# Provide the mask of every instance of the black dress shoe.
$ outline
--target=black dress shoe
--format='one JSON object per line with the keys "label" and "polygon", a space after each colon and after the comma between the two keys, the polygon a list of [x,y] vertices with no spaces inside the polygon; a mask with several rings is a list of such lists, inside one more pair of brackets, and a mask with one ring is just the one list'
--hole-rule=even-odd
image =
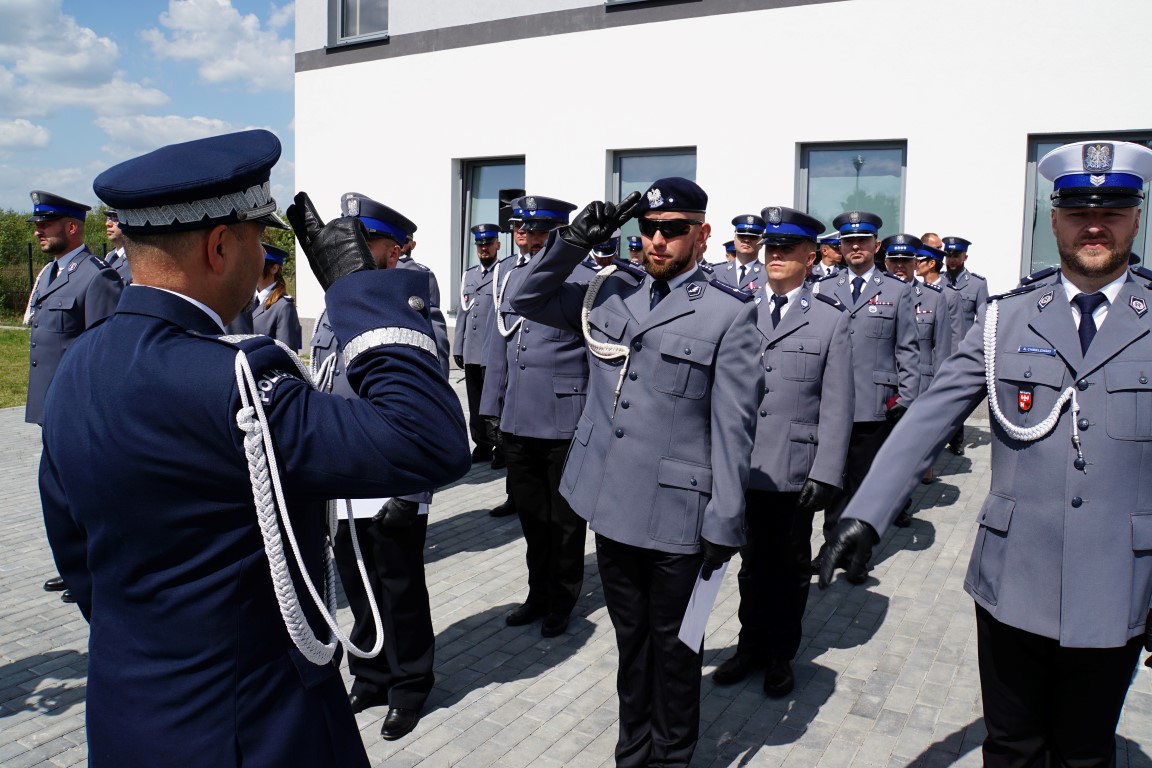
{"label": "black dress shoe", "polygon": [[515,514],[516,512],[515,508],[510,498],[508,498],[501,504],[491,509],[489,515],[495,517],[503,517]]}
{"label": "black dress shoe", "polygon": [[906,510],[902,510],[892,524],[898,527],[904,528],[910,526],[912,521],[912,515]]}
{"label": "black dress shoe", "polygon": [[790,661],[783,660],[774,662],[766,669],[763,685],[764,693],[771,698],[782,698],[793,692],[795,685],[795,680],[792,666]]}
{"label": "black dress shoe", "polygon": [[541,629],[541,633],[542,637],[549,638],[558,636],[564,633],[569,625],[569,614],[549,613],[544,619]]}
{"label": "black dress shoe", "polygon": [[951,444],[947,447],[954,455],[959,456],[965,456],[965,447],[961,444]]}
{"label": "black dress shoe", "polygon": [[70,590],[65,589],[60,596],[61,601],[65,603],[72,604],[76,603],[78,601],[76,599],[70,591]]}
{"label": "black dress shoe", "polygon": [[531,623],[544,614],[544,609],[531,604],[525,603],[512,610],[506,617],[505,621],[508,626],[522,626]]}
{"label": "black dress shoe", "polygon": [[863,584],[868,578],[869,569],[867,562],[861,562],[854,559],[847,567],[845,577],[848,582],[855,585]]}
{"label": "black dress shoe", "polygon": [[395,707],[389,709],[381,728],[381,737],[385,740],[391,741],[399,739],[411,732],[419,722],[419,710]]}
{"label": "black dress shoe", "polygon": [[491,448],[476,447],[472,452],[471,457],[472,463],[490,462],[493,457]]}
{"label": "black dress shoe", "polygon": [[737,683],[745,679],[753,670],[764,666],[764,662],[751,654],[737,651],[736,655],[724,662],[713,672],[712,679],[716,685],[725,686]]}
{"label": "black dress shoe", "polygon": [[387,705],[388,701],[386,696],[378,694],[368,693],[352,693],[349,697],[349,703],[354,714],[357,714],[370,708]]}
{"label": "black dress shoe", "polygon": [[67,588],[62,577],[57,576],[49,579],[43,583],[43,590],[50,592],[57,592],[66,590]]}

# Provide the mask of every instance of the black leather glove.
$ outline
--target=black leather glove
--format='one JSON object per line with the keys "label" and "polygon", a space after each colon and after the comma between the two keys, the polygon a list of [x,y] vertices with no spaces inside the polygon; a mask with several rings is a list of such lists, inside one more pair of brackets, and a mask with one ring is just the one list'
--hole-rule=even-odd
{"label": "black leather glove", "polygon": [[618,229],[631,218],[633,209],[641,198],[640,192],[633,192],[617,205],[610,202],[594,201],[588,204],[567,227],[560,228],[559,234],[567,242],[584,250],[589,250],[593,246],[608,241]]}
{"label": "black leather glove", "polygon": [[453,360],[458,368],[463,369],[465,364],[463,355],[453,355]]}
{"label": "black leather glove", "polygon": [[819,589],[825,589],[831,582],[836,563],[844,556],[853,551],[861,544],[867,547],[873,547],[879,540],[879,535],[871,525],[858,519],[842,518],[832,532],[822,559],[819,575]]}
{"label": "black leather glove", "polygon": [[493,416],[483,416],[484,432],[485,440],[495,446],[502,446],[502,438],[499,426],[501,418]]}
{"label": "black leather glove", "polygon": [[893,424],[899,421],[907,410],[906,406],[898,402],[889,407],[886,413],[886,417],[887,421]]}
{"label": "black leather glove", "polygon": [[419,502],[396,498],[390,498],[381,508],[373,518],[374,522],[381,527],[392,528],[407,527],[413,525],[417,520],[419,509]]}
{"label": "black leather glove", "polygon": [[806,513],[826,509],[837,496],[839,489],[834,486],[809,478],[805,482],[800,492],[798,500],[798,510]]}
{"label": "black leather glove", "polygon": [[377,269],[368,245],[364,225],[355,217],[341,217],[324,225],[306,192],[300,192],[295,196],[293,204],[288,207],[286,215],[317,279],[325,291],[338,279],[354,272]]}
{"label": "black leather glove", "polygon": [[709,580],[713,572],[729,560],[739,551],[739,547],[732,547],[713,543],[701,537],[700,542],[703,555],[703,563],[702,576],[703,580]]}

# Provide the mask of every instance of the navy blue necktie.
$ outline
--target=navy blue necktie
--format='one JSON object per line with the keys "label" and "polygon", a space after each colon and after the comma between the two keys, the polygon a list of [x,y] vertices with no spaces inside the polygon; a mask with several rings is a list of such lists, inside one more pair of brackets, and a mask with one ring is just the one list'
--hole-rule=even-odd
{"label": "navy blue necktie", "polygon": [[45,288],[50,287],[57,276],[59,271],[59,262],[54,259],[45,284]]}
{"label": "navy blue necktie", "polygon": [[1078,332],[1082,353],[1085,354],[1098,330],[1092,313],[1107,300],[1106,296],[1099,292],[1090,294],[1079,293],[1072,300],[1080,312],[1080,318]]}
{"label": "navy blue necktie", "polygon": [[737,287],[743,288],[746,269],[745,265],[740,265],[739,269],[738,282]]}
{"label": "navy blue necktie", "polygon": [[859,300],[864,282],[864,277],[858,276],[852,280],[852,300],[854,305]]}
{"label": "navy blue necktie", "polygon": [[651,294],[650,309],[654,309],[660,302],[664,298],[668,295],[670,289],[668,283],[662,280],[655,280],[652,285]]}
{"label": "navy blue necktie", "polygon": [[781,318],[781,311],[783,306],[787,304],[788,301],[787,296],[782,296],[773,294],[772,299],[773,307],[771,313],[771,317],[773,328],[777,327]]}

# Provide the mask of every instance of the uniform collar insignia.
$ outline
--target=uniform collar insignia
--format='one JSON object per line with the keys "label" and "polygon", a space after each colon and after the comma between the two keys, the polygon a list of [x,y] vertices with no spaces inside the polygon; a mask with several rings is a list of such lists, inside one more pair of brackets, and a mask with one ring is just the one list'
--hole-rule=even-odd
{"label": "uniform collar insignia", "polygon": [[846,277],[842,276],[841,276],[837,282],[837,285],[841,286],[845,285],[847,281]]}
{"label": "uniform collar insignia", "polygon": [[805,297],[800,297],[799,304],[802,310],[806,310],[809,308],[810,304],[809,300]]}
{"label": "uniform collar insignia", "polygon": [[1041,297],[1036,305],[1040,309],[1044,309],[1053,299],[1054,293],[1053,291],[1049,291]]}
{"label": "uniform collar insignia", "polygon": [[1147,311],[1147,304],[1144,298],[1133,296],[1130,299],[1130,306],[1141,318]]}
{"label": "uniform collar insignia", "polygon": [[74,259],[69,265],[67,272],[70,273],[76,270],[78,266],[78,263],[76,259]]}
{"label": "uniform collar insignia", "polygon": [[686,292],[690,301],[699,298],[703,293],[703,288],[699,283],[691,282],[686,285]]}
{"label": "uniform collar insignia", "polygon": [[882,284],[882,279],[879,275],[875,275],[873,279],[873,282],[878,285]]}

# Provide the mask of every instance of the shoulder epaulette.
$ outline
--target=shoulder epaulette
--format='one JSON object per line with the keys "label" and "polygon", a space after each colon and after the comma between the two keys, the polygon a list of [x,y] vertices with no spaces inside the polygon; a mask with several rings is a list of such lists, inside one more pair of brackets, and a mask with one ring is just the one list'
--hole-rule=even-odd
{"label": "shoulder epaulette", "polygon": [[596,264],[587,260],[582,260],[576,267],[582,267],[589,270],[593,272],[598,272],[600,268],[599,265]]}
{"label": "shoulder epaulette", "polygon": [[282,298],[290,303],[294,303],[294,297],[288,294],[283,294]]}
{"label": "shoulder epaulette", "polygon": [[942,287],[934,285],[924,282],[919,282],[918,280],[918,284],[924,287],[932,290],[938,293],[942,293]]}
{"label": "shoulder epaulette", "polygon": [[1060,271],[1059,267],[1054,266],[1050,266],[1028,275],[1020,279],[1020,286],[1030,285],[1041,280],[1058,273]]}
{"label": "shoulder epaulette", "polygon": [[835,273],[821,276],[816,279],[815,282],[821,282],[840,277],[840,273],[839,272]]}
{"label": "shoulder epaulette", "polygon": [[995,301],[1029,293],[1034,290],[1042,286],[1034,283],[1029,285],[1023,285],[1004,293],[987,297],[987,303],[990,304]]}
{"label": "shoulder epaulette", "polygon": [[708,274],[714,274],[714,267],[710,264],[706,262],[701,262],[699,265],[700,269]]}
{"label": "shoulder epaulette", "polygon": [[754,294],[749,293],[721,281],[717,277],[709,281],[709,285],[714,287],[729,295],[739,299],[744,302],[748,302],[754,298]]}
{"label": "shoulder epaulette", "polygon": [[618,272],[625,272],[639,280],[643,280],[647,274],[646,270],[642,266],[635,264],[628,260],[616,259],[614,263]]}
{"label": "shoulder epaulette", "polygon": [[90,254],[90,259],[97,267],[102,268],[112,268],[109,264],[99,257],[93,254]]}
{"label": "shoulder epaulette", "polygon": [[901,278],[894,274],[890,272],[885,270],[881,270],[881,274],[887,277],[904,282]]}
{"label": "shoulder epaulette", "polygon": [[430,271],[430,268],[427,266],[414,260],[411,260],[411,263],[415,266],[425,271]]}
{"label": "shoulder epaulette", "polygon": [[813,297],[830,305],[842,312],[846,310],[846,307],[839,300],[834,297],[819,293],[813,293]]}
{"label": "shoulder epaulette", "polygon": [[1130,269],[1131,273],[1137,276],[1152,282],[1152,271],[1142,265],[1138,264],[1132,266]]}

